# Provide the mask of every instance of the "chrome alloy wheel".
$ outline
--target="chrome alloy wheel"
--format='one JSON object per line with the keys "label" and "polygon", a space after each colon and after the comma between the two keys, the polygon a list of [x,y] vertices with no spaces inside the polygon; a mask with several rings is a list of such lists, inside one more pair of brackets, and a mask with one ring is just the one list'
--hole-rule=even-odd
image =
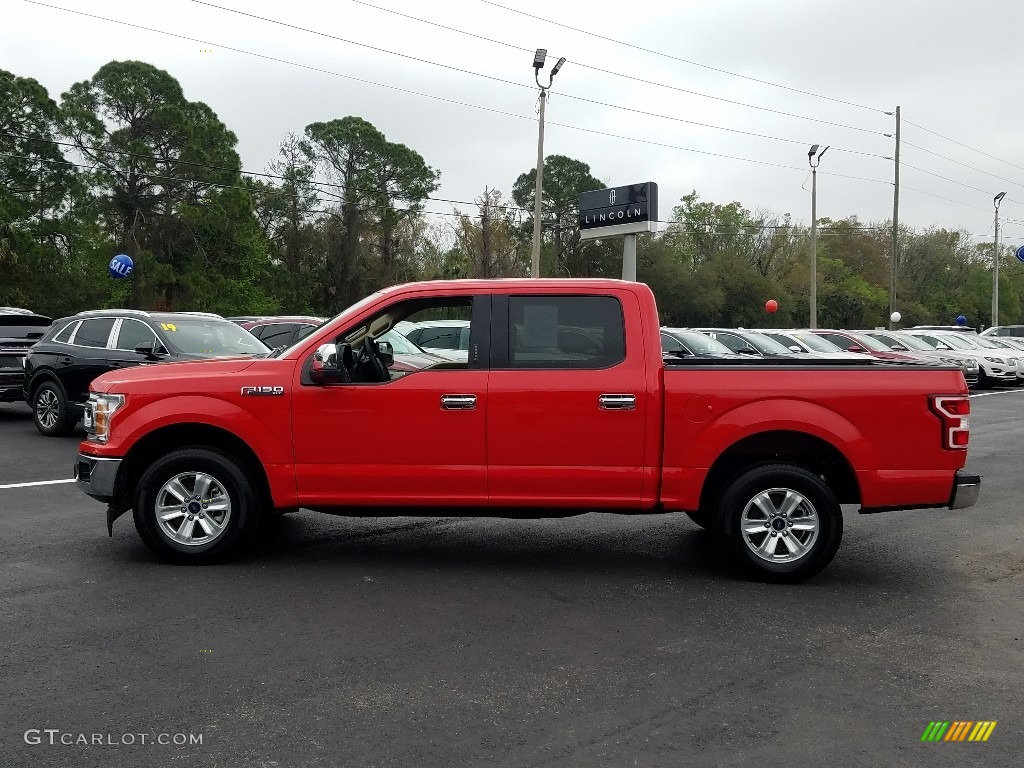
{"label": "chrome alloy wheel", "polygon": [[759,493],[747,503],[741,516],[740,527],[744,541],[749,549],[758,557],[771,563],[791,563],[806,555],[811,550],[819,532],[819,518],[814,506],[806,496],[794,490],[786,488],[770,488]]}
{"label": "chrome alloy wheel", "polygon": [[160,531],[173,542],[187,546],[197,546],[209,544],[219,538],[227,529],[232,509],[231,499],[222,483],[211,475],[200,472],[185,472],[175,476],[162,485],[156,495],[156,518]]}
{"label": "chrome alloy wheel", "polygon": [[35,414],[38,423],[46,429],[53,429],[57,423],[60,415],[60,404],[56,393],[51,388],[43,388],[36,397]]}

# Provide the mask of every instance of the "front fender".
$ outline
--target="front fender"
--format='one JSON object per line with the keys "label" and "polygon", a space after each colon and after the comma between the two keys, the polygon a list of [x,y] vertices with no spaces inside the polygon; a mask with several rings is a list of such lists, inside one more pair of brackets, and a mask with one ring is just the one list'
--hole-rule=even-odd
{"label": "front fender", "polygon": [[104,455],[125,456],[141,438],[163,427],[184,424],[201,424],[220,428],[235,435],[249,446],[264,465],[294,463],[289,424],[290,396],[257,398],[263,407],[258,414],[235,403],[210,395],[182,395],[160,398],[138,405],[133,401],[124,413],[113,415],[110,439],[101,449]]}

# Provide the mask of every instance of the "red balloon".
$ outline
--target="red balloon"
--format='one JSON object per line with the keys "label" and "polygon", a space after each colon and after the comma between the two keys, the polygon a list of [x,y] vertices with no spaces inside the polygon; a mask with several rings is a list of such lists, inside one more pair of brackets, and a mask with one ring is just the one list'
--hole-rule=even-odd
{"label": "red balloon", "polygon": [[778,309],[778,303],[773,299],[771,299],[766,302],[765,307],[766,311],[770,314],[774,314]]}

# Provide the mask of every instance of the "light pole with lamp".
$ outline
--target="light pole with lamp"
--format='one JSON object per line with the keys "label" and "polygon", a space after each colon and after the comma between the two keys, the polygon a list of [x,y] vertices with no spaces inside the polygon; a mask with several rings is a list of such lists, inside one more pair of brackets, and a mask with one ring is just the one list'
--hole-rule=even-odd
{"label": "light pole with lamp", "polygon": [[1006,193],[1002,192],[994,197],[995,218],[994,225],[993,279],[992,316],[991,323],[993,327],[998,325],[999,291],[999,206]]}
{"label": "light pole with lamp", "polygon": [[565,57],[560,58],[551,70],[547,86],[540,84],[539,74],[544,65],[547,53],[546,49],[537,49],[535,55],[533,66],[535,70],[535,80],[540,91],[538,149],[537,158],[532,256],[531,273],[532,278],[540,278],[541,213],[542,203],[543,153],[545,107],[547,92],[550,88],[554,77],[566,61]]}
{"label": "light pole with lamp", "polygon": [[810,282],[810,328],[814,330],[817,326],[817,315],[816,311],[817,293],[816,279],[817,255],[816,247],[817,235],[816,194],[816,170],[821,158],[829,147],[827,146],[818,154],[819,144],[811,145],[808,155],[808,161],[812,171],[812,212],[811,235],[811,259]]}

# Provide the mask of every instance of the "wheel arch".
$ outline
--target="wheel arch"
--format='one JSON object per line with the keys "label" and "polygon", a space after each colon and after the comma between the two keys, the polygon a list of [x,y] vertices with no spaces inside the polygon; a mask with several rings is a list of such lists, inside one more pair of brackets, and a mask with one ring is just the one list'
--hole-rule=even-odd
{"label": "wheel arch", "polygon": [[221,452],[236,460],[255,482],[255,489],[266,504],[272,504],[272,495],[268,475],[256,452],[243,440],[225,429],[213,425],[198,423],[178,423],[158,428],[138,440],[131,448],[125,457],[117,479],[117,495],[125,508],[133,507],[139,482],[149,466],[159,457],[172,451],[190,447],[203,448]]}
{"label": "wheel arch", "polygon": [[738,440],[721,453],[709,469],[701,490],[700,509],[711,509],[724,492],[730,481],[742,472],[762,464],[788,463],[805,469],[822,478],[841,504],[860,504],[860,489],[856,474],[849,460],[834,444],[820,437],[803,432],[788,430],[772,430],[753,434]]}

